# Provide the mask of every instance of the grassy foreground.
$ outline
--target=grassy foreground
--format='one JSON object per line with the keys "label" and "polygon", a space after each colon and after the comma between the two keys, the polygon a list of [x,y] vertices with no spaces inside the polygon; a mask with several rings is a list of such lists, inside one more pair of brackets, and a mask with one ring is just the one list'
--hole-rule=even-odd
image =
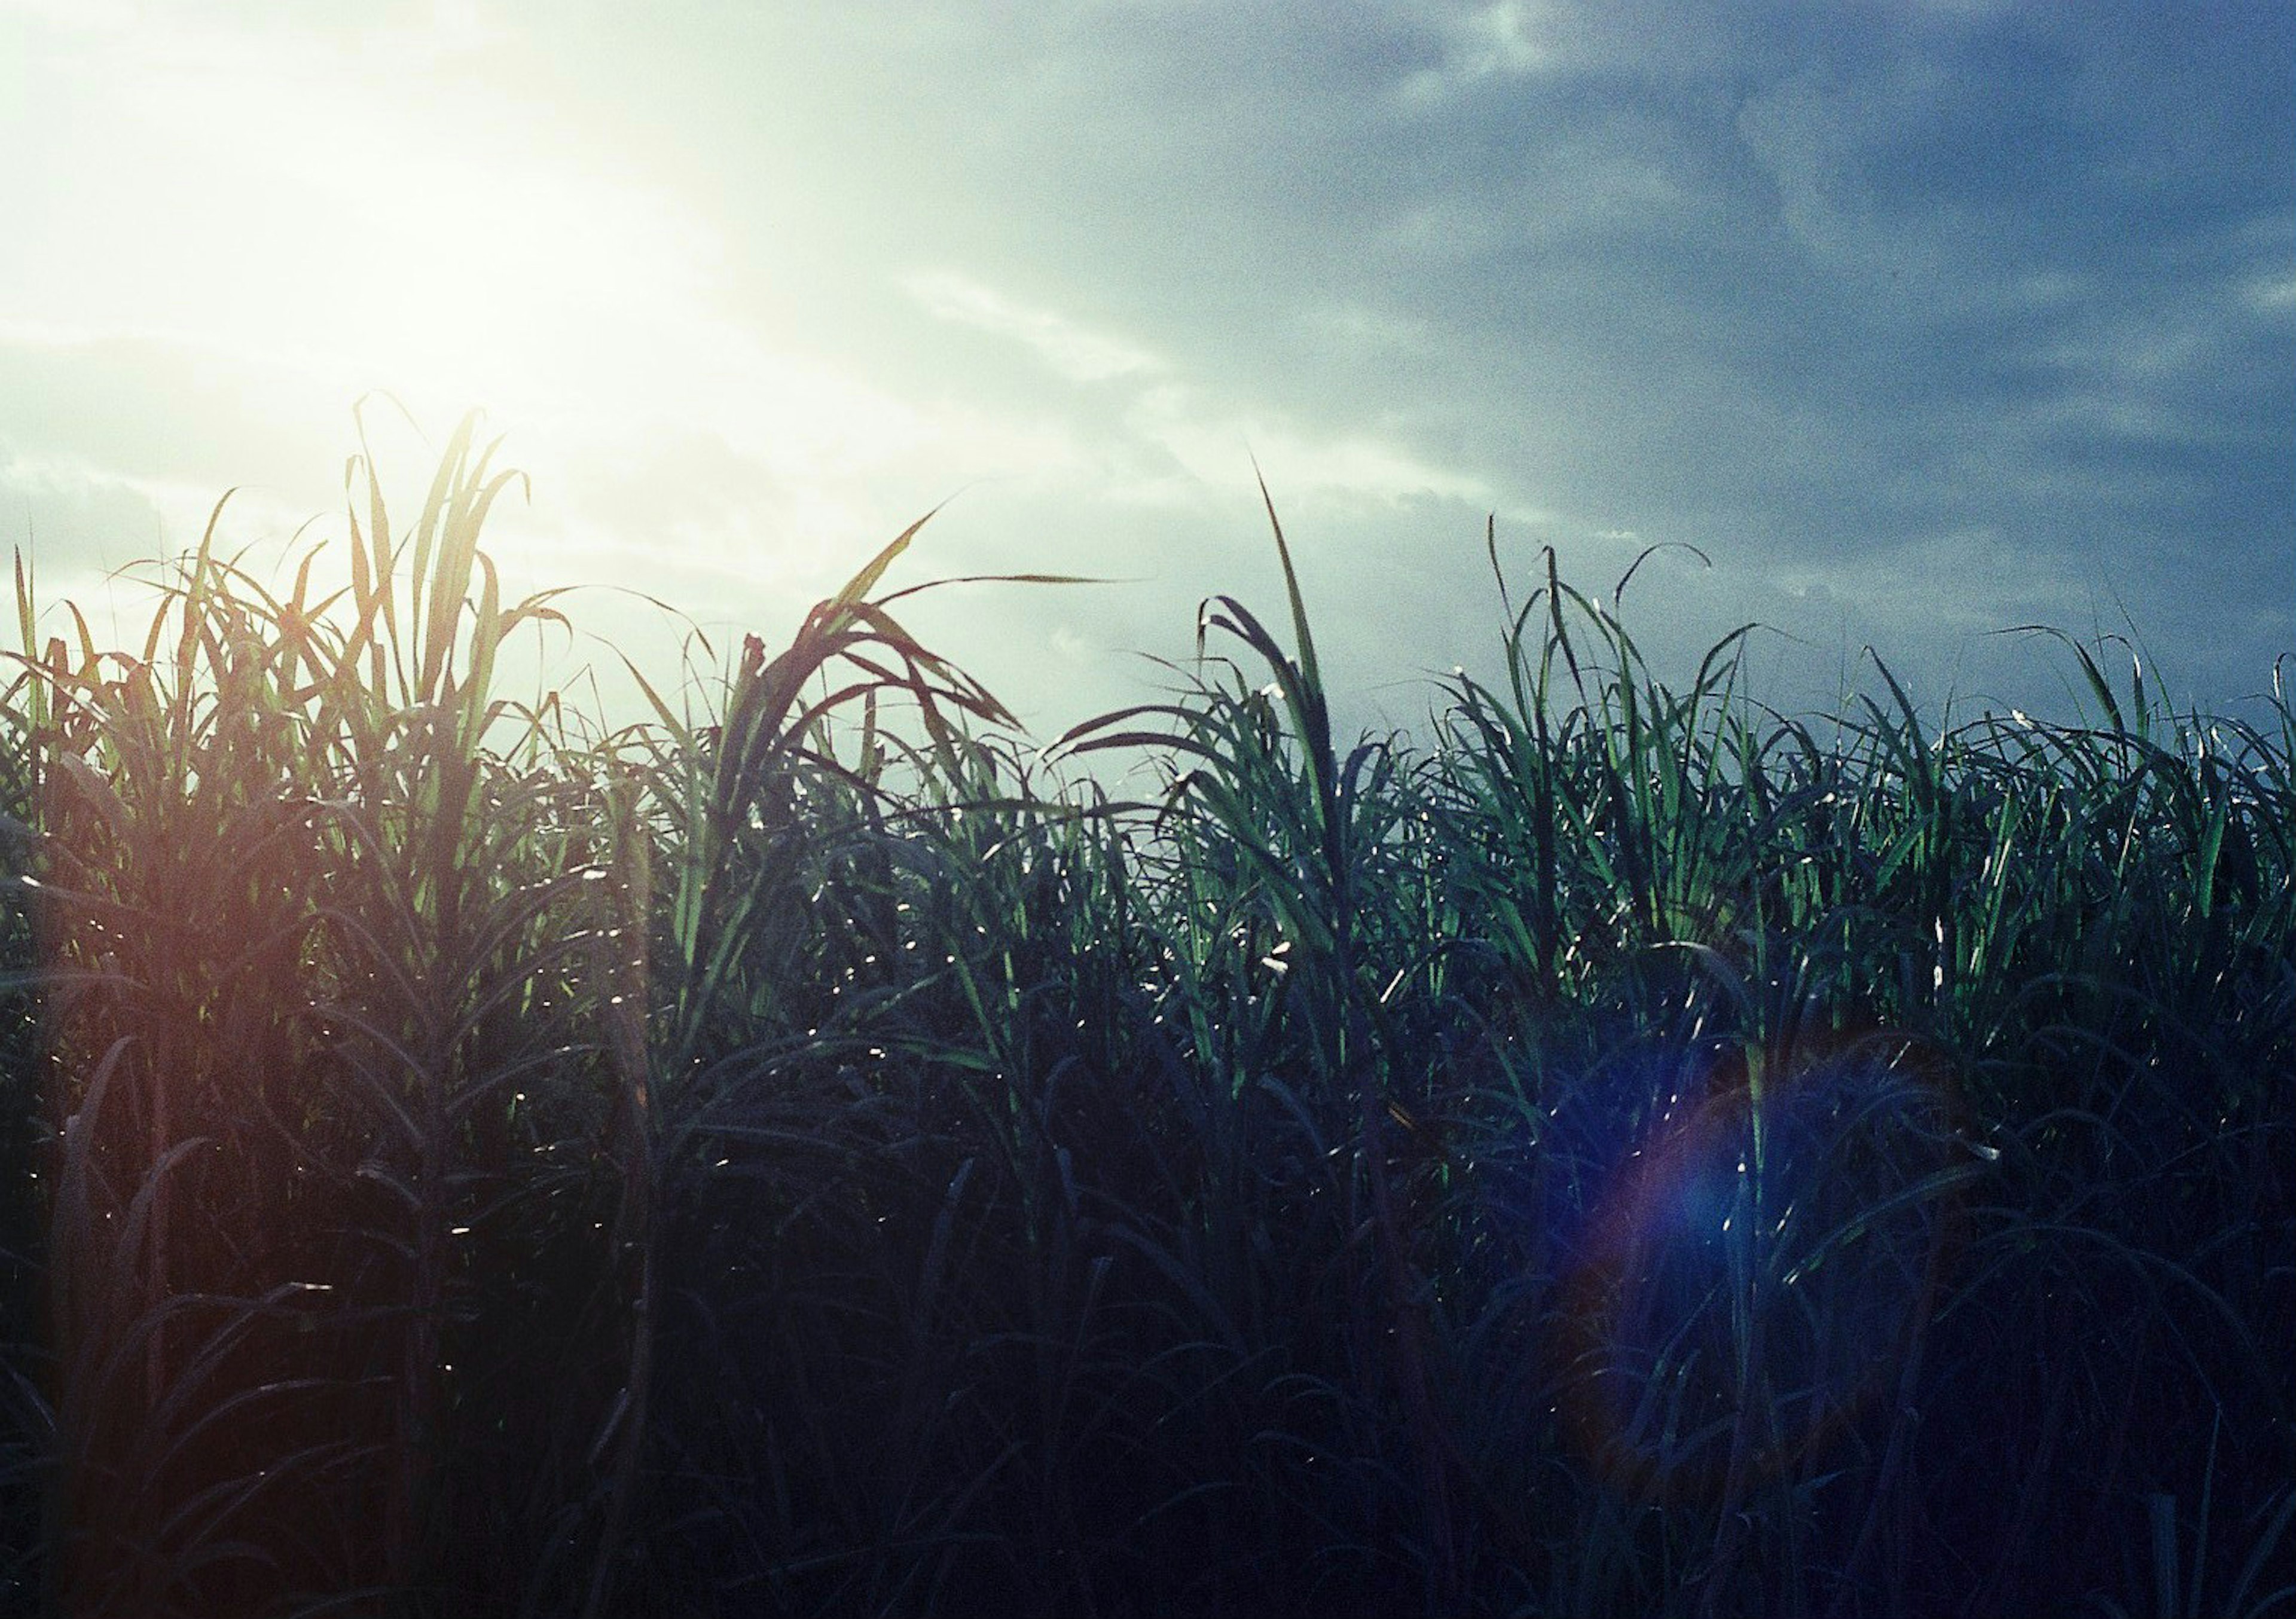
{"label": "grassy foreground", "polygon": [[1653,679],[1624,628],[1554,575],[1498,585],[1505,678],[1441,685],[1429,743],[1336,738],[1296,582],[1283,634],[1223,596],[1174,699],[1080,726],[1054,755],[1164,759],[1161,788],[1125,802],[1021,743],[995,698],[902,629],[893,543],[776,650],[751,637],[716,683],[653,683],[654,720],[624,730],[496,689],[504,646],[561,622],[562,597],[504,602],[479,531],[509,482],[463,425],[411,524],[356,461],[345,538],[272,585],[207,546],[165,576],[142,644],[104,650],[77,615],[46,641],[20,567],[22,655],[0,704],[0,1610],[85,1615],[2267,1615],[2296,1602],[2296,712],[2284,691],[2267,728],[2176,713],[2070,646],[2100,714],[2079,727],[1989,717],[1927,735],[1905,694],[1819,722],[1770,715],[1740,690],[1734,637],[1679,691]]}

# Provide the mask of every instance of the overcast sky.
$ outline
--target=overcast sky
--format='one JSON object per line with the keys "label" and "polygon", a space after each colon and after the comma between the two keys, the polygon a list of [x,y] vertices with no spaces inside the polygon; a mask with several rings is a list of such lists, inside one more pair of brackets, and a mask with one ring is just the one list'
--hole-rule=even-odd
{"label": "overcast sky", "polygon": [[[946,502],[902,577],[1021,568],[1107,574],[1118,586],[951,593],[924,620],[1045,732],[1152,689],[1212,591],[1282,615],[1254,458],[1292,536],[1334,686],[1358,723],[1410,724],[1426,709],[1423,672],[1488,666],[1502,618],[1483,551],[1487,514],[1520,582],[1551,543],[1568,577],[1602,594],[1645,546],[1675,545],[1636,578],[1625,619],[1673,671],[1738,622],[1763,621],[1757,672],[1797,707],[1856,681],[1868,643],[1931,702],[2053,708],[2071,666],[1998,630],[2038,620],[2081,636],[2136,629],[2180,699],[2215,707],[2263,689],[2296,640],[2296,8],[2284,4],[1660,5],[1601,0],[1475,4],[1066,3],[221,4],[0,0],[0,527],[35,552],[45,593],[86,593],[97,570],[193,544],[217,495],[242,485],[225,528],[242,543],[334,532],[356,399],[389,389],[438,442],[476,405],[535,486],[495,545],[527,583],[619,582],[658,595],[715,630],[778,632],[909,520]],[[371,408],[387,472],[415,499],[431,452]],[[607,592],[577,609],[594,628],[655,656],[636,607]]]}

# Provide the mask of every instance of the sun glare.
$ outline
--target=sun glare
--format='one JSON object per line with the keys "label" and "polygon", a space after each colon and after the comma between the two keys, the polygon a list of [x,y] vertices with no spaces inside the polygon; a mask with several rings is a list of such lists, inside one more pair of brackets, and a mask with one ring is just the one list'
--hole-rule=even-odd
{"label": "sun glare", "polygon": [[[655,317],[692,302],[702,292],[699,233],[647,193],[586,171],[583,154],[499,118],[353,103],[306,90],[290,107],[243,105],[206,127],[203,184],[237,225],[237,251],[194,272],[211,281],[217,311],[244,323],[248,339],[286,346],[308,361],[394,378],[415,390],[496,396],[627,369]],[[292,278],[248,277],[244,266],[269,262],[295,267]]]}
{"label": "sun glare", "polygon": [[717,273],[717,238],[668,188],[562,110],[488,85],[504,77],[484,41],[416,30],[343,36],[197,32],[146,19],[91,25],[57,54],[86,76],[67,129],[78,170],[97,181],[45,199],[38,290],[57,324],[96,334],[147,339],[296,369],[350,393],[389,388],[447,413],[481,401],[509,411],[559,397],[571,380],[590,393],[629,385],[667,324],[686,322],[709,301]]}
{"label": "sun glare", "polygon": [[[830,318],[797,323],[773,294],[800,282],[777,234],[723,221],[673,153],[639,150],[615,127],[616,111],[529,74],[521,42],[453,4],[379,4],[353,20],[299,29],[127,4],[0,0],[0,17],[21,23],[23,105],[0,108],[0,135],[32,135],[70,162],[0,173],[0,214],[10,221],[13,315],[0,320],[0,341],[35,350],[102,351],[114,365],[90,416],[115,421],[120,389],[192,387],[214,403],[215,437],[258,446],[286,423],[384,392],[432,431],[479,407],[493,427],[516,430],[510,457],[562,503],[554,546],[628,556],[619,519],[643,512],[652,555],[685,545],[718,553],[754,513],[776,536],[740,567],[769,573],[801,552],[881,542],[886,519],[856,482],[939,454],[967,472],[1033,457],[951,413],[893,396],[845,362]],[[217,491],[182,496],[163,480],[175,451],[157,441],[124,484],[154,505],[176,544],[198,534]],[[508,561],[521,544],[514,527],[495,537]],[[665,504],[661,478],[690,482]],[[299,490],[282,511],[308,514]]]}

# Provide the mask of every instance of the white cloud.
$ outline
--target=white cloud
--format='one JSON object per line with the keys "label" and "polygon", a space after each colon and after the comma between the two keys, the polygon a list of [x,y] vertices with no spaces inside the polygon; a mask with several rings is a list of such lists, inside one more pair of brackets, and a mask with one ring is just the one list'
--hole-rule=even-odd
{"label": "white cloud", "polygon": [[899,287],[935,318],[968,326],[1021,345],[1060,376],[1074,381],[1093,382],[1162,370],[1161,363],[1152,354],[1117,337],[1096,331],[1060,314],[1024,305],[974,280],[952,271],[926,269],[899,277]]}
{"label": "white cloud", "polygon": [[1494,0],[1488,4],[1451,13],[1441,20],[1442,51],[1439,64],[1409,74],[1399,86],[1398,98],[1406,109],[1415,111],[1431,110],[1471,90],[1494,81],[1504,82],[1534,74],[1552,65],[1556,54],[1553,37],[1559,21],[1554,7],[1529,0]]}
{"label": "white cloud", "polygon": [[1426,350],[1431,333],[1430,323],[1424,317],[1351,300],[1320,301],[1304,310],[1300,318],[1306,328],[1330,341],[1349,345],[1351,348],[1407,354]]}
{"label": "white cloud", "polygon": [[[1136,504],[1168,504],[1193,498],[1185,489],[1231,487],[1245,478],[1255,456],[1271,484],[1288,498],[1367,497],[1382,502],[1427,495],[1484,502],[1492,493],[1485,480],[1429,462],[1373,432],[1321,430],[1187,378],[1143,348],[1085,326],[1059,312],[1028,306],[972,279],[946,271],[914,273],[900,279],[901,288],[933,315],[1017,343],[1067,381],[1128,381],[1136,390],[1098,450],[1064,434],[1038,444],[1035,471],[1067,472],[1078,489]],[[1415,323],[1352,305],[1312,306],[1305,321],[1367,340],[1408,346],[1423,335]]]}
{"label": "white cloud", "polygon": [[2248,282],[2242,291],[2250,308],[2260,314],[2277,315],[2296,312],[2296,274],[2266,275],[2256,277]]}
{"label": "white cloud", "polygon": [[1167,450],[1196,478],[1213,487],[1234,484],[1251,457],[1274,490],[1292,500],[1349,496],[1390,502],[1425,495],[1480,503],[1492,499],[1492,487],[1480,477],[1438,466],[1375,436],[1357,433],[1325,434],[1273,415],[1247,410],[1218,411],[1191,389],[1169,386],[1144,394],[1128,422],[1140,436]]}

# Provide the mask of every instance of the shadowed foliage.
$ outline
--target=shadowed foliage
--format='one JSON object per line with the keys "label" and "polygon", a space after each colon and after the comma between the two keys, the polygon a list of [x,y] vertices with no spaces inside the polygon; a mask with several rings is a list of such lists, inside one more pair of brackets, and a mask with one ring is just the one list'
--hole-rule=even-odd
{"label": "shadowed foliage", "polygon": [[1422,738],[1336,736],[1300,577],[1271,503],[1287,624],[1214,597],[1165,699],[1089,721],[1040,752],[990,693],[903,627],[900,535],[775,648],[754,634],[721,666],[702,638],[675,682],[634,668],[644,717],[627,725],[502,695],[504,661],[575,610],[562,593],[505,602],[480,531],[512,481],[464,422],[408,521],[361,446],[340,542],[293,556],[283,589],[215,542],[157,572],[141,642],[113,650],[17,573],[21,650],[0,708],[1,950],[0,1607],[78,1615],[2270,1614],[2296,1604],[2296,710],[2278,687],[2261,724],[2186,713],[2067,642],[2097,718],[1924,721],[1888,670],[1842,715],[1780,716],[1745,691],[1735,634],[1677,691],[1655,676],[1617,615],[1543,565],[1523,594],[1491,538],[1501,659],[1439,684]]}

